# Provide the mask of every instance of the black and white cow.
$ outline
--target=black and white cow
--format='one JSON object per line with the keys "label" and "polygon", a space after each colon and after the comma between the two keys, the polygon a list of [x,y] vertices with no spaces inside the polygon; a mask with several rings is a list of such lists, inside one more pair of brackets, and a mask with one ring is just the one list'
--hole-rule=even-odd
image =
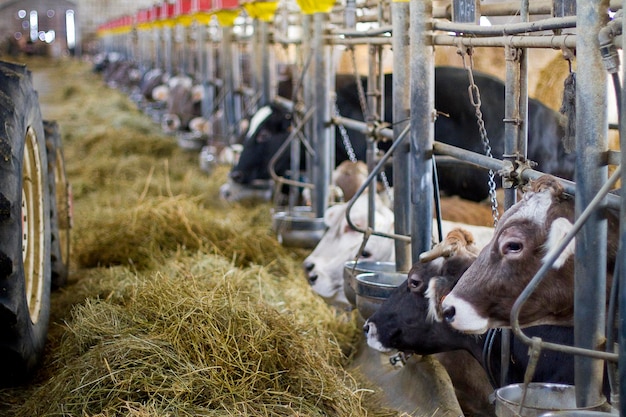
{"label": "black and white cow", "polygon": [[[399,286],[372,316],[363,324],[369,347],[384,352],[395,350],[423,355],[435,354],[444,355],[442,363],[446,363],[444,353],[460,350],[468,351],[481,365],[488,375],[494,389],[499,387],[501,363],[500,350],[502,333],[500,329],[493,329],[482,335],[470,335],[456,331],[447,324],[434,318],[441,315],[441,301],[452,289],[460,277],[476,259],[479,251],[472,242],[471,234],[461,229],[456,229],[448,234],[445,240],[429,252],[442,251],[424,262],[413,265],[405,284]],[[574,357],[560,352],[542,350],[532,381],[574,384]],[[506,384],[522,383],[529,361],[529,348],[515,337],[511,337],[511,345]],[[526,334],[531,337],[539,337],[543,340],[571,346],[574,342],[572,327],[547,325],[525,328]],[[608,396],[608,386],[605,382],[604,392]],[[444,256],[434,258],[444,252]]]}
{"label": "black and white cow", "polygon": [[[450,67],[436,67],[435,72],[435,108],[439,114],[435,123],[435,140],[483,154],[484,150],[475,115],[475,108],[471,105],[468,93],[468,77],[465,69]],[[268,162],[287,137],[292,123],[291,114],[275,106],[267,106],[254,116],[244,143],[244,148],[238,164],[231,170],[230,179],[240,184],[247,184],[259,179],[269,179]],[[575,155],[565,153],[561,140],[563,133],[559,115],[538,101],[529,99],[529,121],[528,158],[538,163],[537,169],[567,179],[572,179],[575,165]],[[474,79],[480,91],[482,104],[481,109],[493,156],[501,159],[504,151],[504,129],[505,87],[502,81],[492,76],[475,72]],[[440,190],[447,195],[456,195],[472,201],[483,201],[488,195],[488,174],[485,170],[465,164],[455,164],[452,169],[450,165],[438,167]],[[345,75],[342,80],[337,79],[337,105],[341,116],[363,121],[356,82],[352,76]],[[350,132],[350,138],[358,160],[365,160],[366,138],[362,133]],[[392,75],[385,75],[385,109],[384,120],[390,122],[392,118]],[[277,163],[276,170],[278,175],[283,175],[289,166],[289,154],[287,151]],[[342,143],[338,138],[336,142],[336,164],[348,158]]]}

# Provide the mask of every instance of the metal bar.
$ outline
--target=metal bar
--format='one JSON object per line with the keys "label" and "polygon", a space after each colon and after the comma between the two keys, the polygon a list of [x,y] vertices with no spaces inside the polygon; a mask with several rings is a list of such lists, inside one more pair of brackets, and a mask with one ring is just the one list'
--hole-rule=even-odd
{"label": "metal bar", "polygon": [[[626,310],[626,276],[625,270],[626,266],[624,260],[626,260],[626,196],[622,196],[620,207],[620,226],[619,233],[620,239],[618,249],[618,256],[622,261],[619,276],[613,278],[618,280],[619,290],[619,305],[618,309],[620,316],[617,326],[618,332],[618,350],[619,358],[618,362],[619,376],[618,380],[619,392],[619,412],[620,416],[626,416],[626,320],[624,320],[624,313]],[[626,167],[626,124],[623,122],[626,121],[626,90],[622,84],[621,99],[622,104],[618,118],[619,122],[620,148],[625,151],[620,152],[620,166]],[[622,80],[626,80],[626,65],[622,65],[621,70]],[[626,182],[626,171],[622,171],[621,180],[622,187]],[[626,37],[622,36],[621,50],[626,49]],[[622,32],[626,34],[626,19],[622,19]]]}
{"label": "metal bar", "polygon": [[317,217],[323,217],[328,202],[331,165],[331,148],[331,134],[335,131],[325,124],[331,118],[328,78],[330,60],[330,48],[323,43],[323,34],[327,13],[314,13],[313,18],[312,50],[314,55],[312,63],[313,85],[312,97],[317,111],[312,118],[312,140],[317,153],[313,163],[313,180],[315,184],[312,205]]}
{"label": "metal bar", "polygon": [[488,36],[498,36],[511,35],[541,31],[574,28],[576,27],[576,16],[572,17],[550,18],[531,22],[509,23],[500,25],[484,26],[480,26],[473,24],[465,24],[437,21],[433,22],[433,30],[439,30],[447,32],[462,33],[465,35]]}
{"label": "metal bar", "polygon": [[[585,58],[577,60],[576,89],[576,145],[577,163],[575,176],[577,189],[575,204],[576,217],[580,217],[606,181],[608,168],[602,165],[603,154],[608,148],[607,79],[600,52],[598,35],[606,17],[607,0],[578,0],[576,4],[578,20],[576,54]],[[607,241],[607,223],[602,213],[595,211],[581,229],[575,248],[574,335],[575,345],[586,349],[596,349],[604,343],[606,298],[606,244],[600,244]],[[575,381],[577,405],[583,407],[598,403],[600,399],[603,371],[603,362],[591,358],[577,356],[575,360]]]}
{"label": "metal bar", "polygon": [[[392,2],[391,8],[393,27],[396,34],[393,38],[393,63],[394,73],[392,81],[393,111],[393,134],[395,138],[400,138],[401,132],[409,126],[410,108],[410,63],[405,57],[409,56],[409,26],[410,6],[408,2]],[[394,233],[408,236],[410,232],[411,208],[410,199],[410,172],[409,167],[410,159],[410,145],[406,143],[398,147],[393,156],[394,229]],[[396,271],[408,271],[412,265],[410,243],[402,240],[395,240]]]}
{"label": "metal bar", "polygon": [[576,39],[577,35],[572,34],[558,35],[534,36],[525,36],[517,35],[476,38],[467,37],[467,38],[442,34],[432,36],[433,44],[445,46],[459,46],[459,44],[464,46],[485,47],[503,47],[507,45],[518,48],[546,48],[559,49],[564,46],[571,49],[576,47]]}
{"label": "metal bar", "polygon": [[411,59],[410,70],[411,74],[410,123],[411,127],[410,142],[411,162],[410,166],[412,218],[411,227],[411,250],[413,263],[417,262],[421,253],[431,249],[432,241],[432,224],[433,212],[432,207],[433,185],[431,154],[434,140],[434,119],[432,114],[434,106],[434,49],[432,45],[430,33],[432,18],[432,2],[419,0],[410,0],[410,53]]}

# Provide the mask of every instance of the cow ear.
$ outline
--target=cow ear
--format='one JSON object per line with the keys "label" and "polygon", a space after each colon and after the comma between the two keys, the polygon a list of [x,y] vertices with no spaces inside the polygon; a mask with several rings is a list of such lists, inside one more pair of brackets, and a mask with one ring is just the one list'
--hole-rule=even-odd
{"label": "cow ear", "polygon": [[338,221],[340,216],[342,216],[345,212],[345,204],[339,204],[337,205],[331,206],[327,208],[324,214],[324,221],[327,227],[329,227],[334,224]]}
{"label": "cow ear", "polygon": [[[550,227],[548,238],[545,244],[546,254],[543,260],[545,263],[547,257],[551,250],[558,246],[572,228],[573,224],[567,219],[563,217],[559,217],[553,221]],[[555,261],[552,266],[555,269],[559,269],[566,263],[567,259],[575,253],[575,238],[573,238]]]}

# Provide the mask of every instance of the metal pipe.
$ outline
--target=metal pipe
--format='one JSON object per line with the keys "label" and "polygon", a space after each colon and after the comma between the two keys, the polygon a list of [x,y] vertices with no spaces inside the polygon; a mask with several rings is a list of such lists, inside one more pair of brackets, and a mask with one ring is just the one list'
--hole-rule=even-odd
{"label": "metal pipe", "polygon": [[434,139],[434,49],[431,41],[432,19],[432,2],[419,0],[410,0],[410,37],[411,74],[410,123],[411,127],[410,142],[411,162],[410,166],[412,215],[411,230],[411,240],[412,262],[417,262],[421,253],[431,249],[432,241],[432,222],[433,214],[432,207],[433,185],[431,155]]}
{"label": "metal pipe", "polygon": [[[576,5],[578,19],[576,54],[586,58],[577,60],[576,89],[576,145],[577,163],[575,176],[577,188],[575,203],[576,218],[580,217],[606,181],[608,168],[602,165],[603,153],[608,149],[607,82],[606,73],[603,66],[599,46],[598,34],[605,22],[608,0],[577,0]],[[602,213],[597,211],[590,215],[590,219],[581,227],[580,238],[576,239],[574,308],[575,345],[586,349],[596,349],[604,342],[606,294],[606,245],[599,243],[607,241],[607,223]],[[577,405],[581,407],[597,404],[600,399],[603,371],[603,362],[587,357],[575,357],[575,381]]]}
{"label": "metal pipe", "polygon": [[571,48],[576,48],[576,39],[578,35],[571,34],[547,36],[523,36],[519,35],[501,36],[478,38],[466,37],[468,38],[441,34],[443,35],[434,35],[432,38],[434,45],[453,46],[457,46],[461,45],[465,46],[484,47],[503,47],[507,45],[518,48],[545,48],[560,49],[563,47]]}
{"label": "metal pipe", "polygon": [[500,25],[484,26],[480,26],[473,24],[454,23],[439,21],[433,22],[433,29],[447,32],[462,33],[465,35],[488,36],[499,36],[512,35],[549,30],[576,28],[576,15],[571,17],[549,18],[531,22],[509,23]]}
{"label": "metal pipe", "polygon": [[312,139],[316,153],[313,165],[313,180],[315,184],[312,205],[317,217],[323,217],[328,202],[331,165],[334,166],[334,154],[331,154],[331,144],[333,131],[327,123],[331,116],[329,91],[330,53],[330,47],[324,44],[323,35],[327,13],[314,13],[313,18],[312,50],[314,55],[312,63],[313,85],[312,97],[317,109],[312,121]]}
{"label": "metal pipe", "polygon": [[[392,80],[393,112],[393,134],[394,138],[400,138],[401,132],[409,126],[410,108],[410,69],[409,60],[405,58],[409,55],[409,26],[410,6],[408,2],[392,2],[391,7],[393,29],[396,34],[393,38],[393,64],[394,72]],[[410,172],[409,167],[410,159],[410,146],[408,142],[397,148],[393,155],[394,233],[408,236],[410,232],[411,209],[410,198]],[[402,240],[395,240],[396,271],[408,271],[412,264],[410,243]]]}
{"label": "metal pipe", "polygon": [[[618,332],[618,354],[619,358],[618,362],[619,376],[619,412],[620,416],[626,416],[626,371],[626,330],[626,320],[624,320],[624,311],[626,311],[626,277],[624,261],[626,258],[626,196],[622,196],[620,207],[620,220],[618,256],[622,261],[619,276],[613,278],[619,280],[619,309],[620,319],[617,326]],[[626,167],[626,122],[626,105],[622,105],[619,111],[619,116],[620,150],[620,162],[622,167]],[[621,94],[621,103],[626,104],[626,89],[622,85]],[[626,65],[621,65],[621,71],[622,79],[626,79]],[[626,184],[626,172],[623,171],[621,177],[621,185]],[[622,36],[621,50],[626,49],[626,37]],[[626,19],[622,18],[622,33],[626,33]]]}

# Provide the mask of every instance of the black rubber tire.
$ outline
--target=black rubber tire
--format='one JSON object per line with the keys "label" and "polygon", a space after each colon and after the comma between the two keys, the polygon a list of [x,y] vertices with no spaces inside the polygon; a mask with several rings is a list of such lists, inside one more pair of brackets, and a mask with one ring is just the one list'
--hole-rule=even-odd
{"label": "black rubber tire", "polygon": [[66,174],[60,130],[57,122],[44,120],[43,124],[46,141],[46,146],[48,162],[48,177],[50,193],[51,215],[50,223],[51,243],[51,279],[52,291],[66,285],[69,273],[70,245],[70,231],[72,224],[70,185]]}
{"label": "black rubber tire", "polygon": [[0,384],[15,385],[29,378],[42,360],[47,334],[50,311],[51,270],[50,263],[50,198],[48,182],[45,138],[37,94],[33,87],[30,73],[25,66],[0,61],[0,370]]}

